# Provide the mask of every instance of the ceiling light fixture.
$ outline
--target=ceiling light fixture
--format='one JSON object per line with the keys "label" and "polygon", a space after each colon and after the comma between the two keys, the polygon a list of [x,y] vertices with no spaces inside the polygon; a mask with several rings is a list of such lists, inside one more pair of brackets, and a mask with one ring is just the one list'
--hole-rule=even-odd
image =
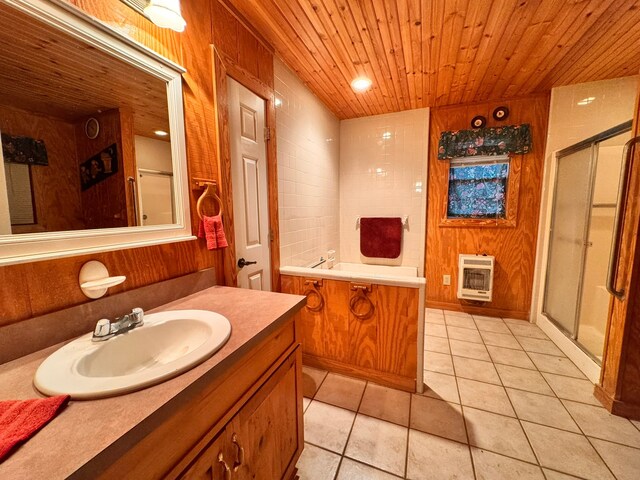
{"label": "ceiling light fixture", "polygon": [[595,100],[595,97],[587,97],[577,102],[577,104],[583,106],[583,105],[587,105],[591,103]]}
{"label": "ceiling light fixture", "polygon": [[351,86],[354,91],[359,93],[367,91],[372,85],[372,80],[367,77],[362,76],[356,78],[351,82]]}
{"label": "ceiling light fixture", "polygon": [[144,9],[144,14],[155,24],[163,28],[168,28],[178,32],[183,32],[187,23],[181,15],[180,0],[150,0],[148,5]]}
{"label": "ceiling light fixture", "polygon": [[163,137],[168,135],[168,132],[161,130],[158,130],[154,131],[154,133],[155,135]]}

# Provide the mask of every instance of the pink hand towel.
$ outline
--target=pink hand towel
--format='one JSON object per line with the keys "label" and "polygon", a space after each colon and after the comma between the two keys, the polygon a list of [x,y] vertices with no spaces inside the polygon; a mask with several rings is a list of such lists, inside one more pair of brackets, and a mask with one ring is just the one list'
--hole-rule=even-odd
{"label": "pink hand towel", "polygon": [[68,401],[70,397],[65,395],[41,399],[0,401],[0,462],[8,455],[16,445],[27,440],[52,419]]}
{"label": "pink hand towel", "polygon": [[221,215],[217,215],[212,217],[204,216],[200,222],[198,236],[200,238],[206,238],[207,248],[210,250],[224,248],[228,246],[222,220]]}

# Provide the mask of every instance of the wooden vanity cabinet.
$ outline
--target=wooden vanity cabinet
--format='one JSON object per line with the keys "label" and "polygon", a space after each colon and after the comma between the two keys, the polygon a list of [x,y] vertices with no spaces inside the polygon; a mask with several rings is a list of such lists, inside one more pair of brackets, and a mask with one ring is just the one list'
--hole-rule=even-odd
{"label": "wooden vanity cabinet", "polygon": [[[135,440],[131,448],[111,462],[108,458],[97,458],[92,467],[76,476],[76,478],[123,478],[150,479],[168,478],[222,480],[289,480],[296,477],[296,464],[304,446],[302,400],[302,355],[297,332],[298,322],[291,319],[278,329],[237,359],[232,366],[209,382],[187,393],[184,400],[152,425],[142,428],[142,438]],[[99,468],[100,463],[106,464],[104,469]],[[97,474],[96,467],[102,472]]]}
{"label": "wooden vanity cabinet", "polygon": [[309,278],[281,275],[282,292],[307,296],[307,305],[299,312],[304,364],[370,380],[377,383],[413,392],[416,388],[417,360],[417,341],[419,290],[415,288],[371,284],[366,282],[353,282],[321,278]]}

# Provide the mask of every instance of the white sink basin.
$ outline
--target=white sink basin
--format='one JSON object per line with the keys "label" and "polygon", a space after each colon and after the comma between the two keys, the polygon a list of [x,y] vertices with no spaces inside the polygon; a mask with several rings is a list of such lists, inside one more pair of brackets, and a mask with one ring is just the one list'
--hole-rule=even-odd
{"label": "white sink basin", "polygon": [[34,378],[34,385],[41,392],[47,395],[69,394],[73,399],[92,399],[128,393],[159,383],[182,373],[204,361],[225,344],[231,334],[231,326],[227,318],[217,313],[201,310],[178,310],[145,315],[143,325],[132,330],[102,342],[92,342],[92,332],[67,344],[48,357],[39,367]]}

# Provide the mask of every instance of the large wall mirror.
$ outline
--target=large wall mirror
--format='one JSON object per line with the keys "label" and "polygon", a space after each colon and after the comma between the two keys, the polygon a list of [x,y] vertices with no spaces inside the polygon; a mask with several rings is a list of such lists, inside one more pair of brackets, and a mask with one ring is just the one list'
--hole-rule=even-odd
{"label": "large wall mirror", "polygon": [[3,26],[0,30],[0,160],[0,265],[80,253],[190,239],[181,83],[182,68],[124,38],[78,11],[60,2],[32,0],[0,0],[0,16]]}

